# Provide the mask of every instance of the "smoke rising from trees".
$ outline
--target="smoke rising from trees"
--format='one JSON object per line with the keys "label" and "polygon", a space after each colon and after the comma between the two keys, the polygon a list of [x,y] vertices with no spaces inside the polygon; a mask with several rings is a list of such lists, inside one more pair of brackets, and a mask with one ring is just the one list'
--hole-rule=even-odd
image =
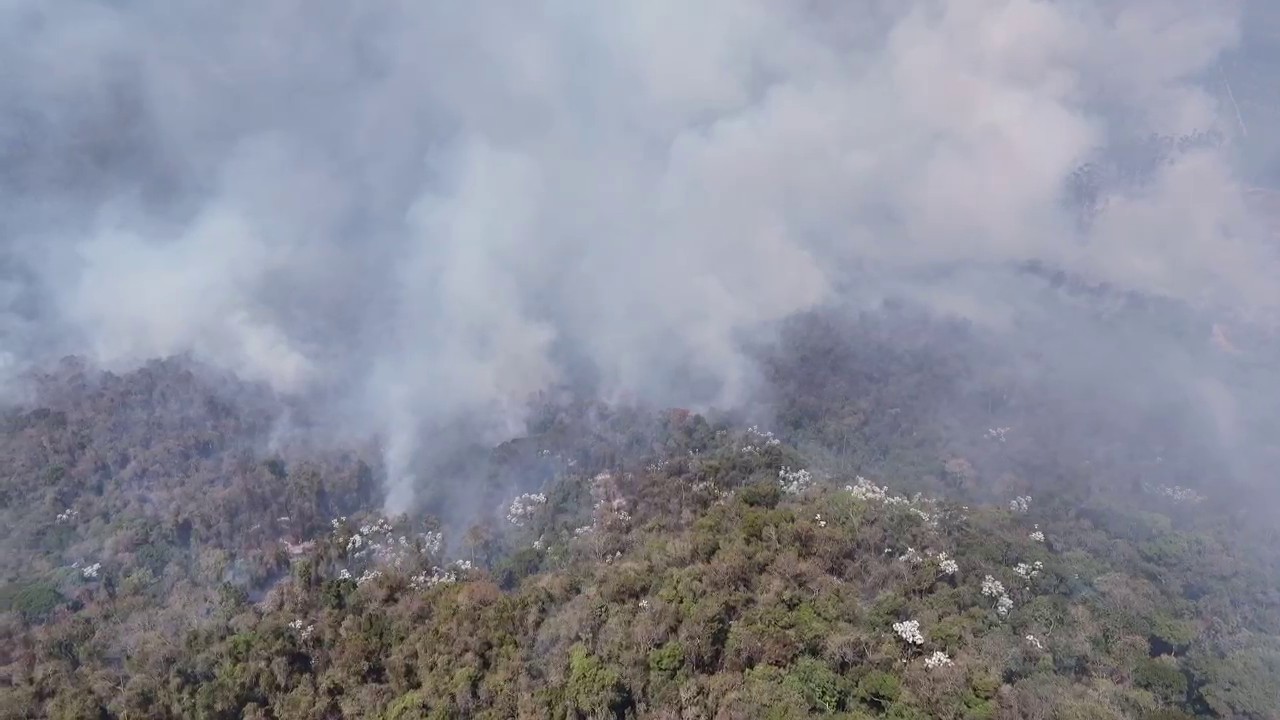
{"label": "smoke rising from trees", "polygon": [[[1055,341],[1082,357],[1116,351],[1040,309],[1019,273],[1030,263],[1098,284],[1249,318],[1267,318],[1280,302],[1274,246],[1237,170],[1241,121],[1220,89],[1219,62],[1239,44],[1246,5],[1185,0],[937,0],[777,3],[754,0],[604,4],[576,0],[500,1],[471,6],[431,1],[119,2],[0,0],[0,379],[72,352],[114,368],[183,353],[292,394],[325,396],[344,424],[386,438],[390,509],[410,507],[423,454],[460,438],[496,442],[519,432],[530,393],[587,381],[603,396],[700,407],[733,405],[752,397],[758,370],[743,345],[797,312],[845,301],[863,306],[891,294],[998,329],[1026,316],[1073,334]],[[1233,423],[1230,395],[1206,380],[1214,413]]]}

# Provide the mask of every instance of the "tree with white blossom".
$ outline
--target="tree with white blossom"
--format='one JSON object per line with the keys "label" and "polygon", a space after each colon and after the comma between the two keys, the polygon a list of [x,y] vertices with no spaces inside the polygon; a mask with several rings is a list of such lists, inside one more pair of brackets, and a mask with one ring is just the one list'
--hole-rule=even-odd
{"label": "tree with white blossom", "polygon": [[1038,577],[1043,569],[1043,561],[1036,561],[1030,564],[1023,562],[1016,565],[1014,569],[1015,574],[1024,579],[1029,580]]}
{"label": "tree with white blossom", "polygon": [[1010,427],[995,427],[993,428],[989,428],[986,434],[986,438],[1002,443],[1006,442],[1007,434],[1013,429]]}
{"label": "tree with white blossom", "polygon": [[523,526],[541,507],[545,506],[547,499],[543,493],[524,493],[513,500],[509,505],[506,516],[509,523],[518,527]]}
{"label": "tree with white blossom", "polygon": [[918,620],[905,620],[907,621],[895,622],[892,627],[901,639],[910,645],[919,646],[924,644],[924,639]]}
{"label": "tree with white blossom", "polygon": [[1013,608],[1014,604],[1012,599],[1006,595],[998,597],[995,608],[997,613],[1000,617],[1007,617]]}
{"label": "tree with white blossom", "polygon": [[995,609],[998,615],[1005,618],[1013,608],[1013,601],[1008,595],[1003,584],[990,575],[986,575],[982,583],[981,590],[982,596],[996,599]]}
{"label": "tree with white blossom", "polygon": [[945,552],[940,552],[936,557],[938,564],[940,573],[945,576],[955,576],[959,570],[959,563],[953,559]]}
{"label": "tree with white blossom", "polygon": [[812,475],[807,469],[800,469],[794,470],[788,466],[783,466],[779,472],[779,482],[784,492],[791,494],[798,494],[809,488],[813,481]]}
{"label": "tree with white blossom", "polygon": [[953,660],[944,652],[940,651],[936,651],[924,659],[925,667],[929,669],[936,669],[942,667],[953,665]]}

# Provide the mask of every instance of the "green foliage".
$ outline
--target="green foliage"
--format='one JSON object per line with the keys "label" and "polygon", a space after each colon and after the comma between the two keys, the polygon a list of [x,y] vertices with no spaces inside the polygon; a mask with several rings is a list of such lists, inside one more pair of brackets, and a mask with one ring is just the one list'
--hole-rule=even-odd
{"label": "green foliage", "polygon": [[1195,716],[1181,710],[1169,708],[1163,708],[1146,712],[1141,716],[1141,720],[1194,720]]}
{"label": "green foliage", "polygon": [[769,720],[797,720],[808,716],[808,702],[801,692],[789,679],[783,670],[774,666],[764,665],[744,673],[742,692],[736,697],[731,697],[725,704],[728,710],[736,716],[751,716],[765,718]]}
{"label": "green foliage", "polygon": [[621,684],[620,674],[595,656],[590,654],[583,645],[578,644],[571,647],[569,661],[569,673],[565,690],[565,696],[570,709],[582,715],[590,717],[605,717],[621,706],[625,700],[624,689]]}
{"label": "green foliage", "polygon": [[1054,720],[1125,720],[1120,714],[1097,699],[1086,697],[1064,697],[1054,710],[1053,715]]}
{"label": "green foliage", "polygon": [[57,607],[66,600],[55,586],[47,582],[39,581],[28,581],[17,583],[10,583],[0,586],[0,611],[17,613],[29,621],[44,619]]}
{"label": "green foliage", "polygon": [[307,588],[312,587],[315,576],[315,567],[313,562],[308,558],[304,558],[293,564],[291,570],[294,580],[300,587]]}
{"label": "green foliage", "polygon": [[355,589],[355,583],[347,579],[332,579],[324,582],[320,595],[321,606],[331,609],[340,610],[347,608],[348,601]]}
{"label": "green foliage", "polygon": [[924,710],[907,704],[900,703],[890,707],[885,716],[891,720],[933,720],[932,716]]}
{"label": "green foliage", "polygon": [[803,697],[811,710],[825,714],[834,712],[842,706],[848,690],[843,679],[829,668],[827,664],[813,657],[802,657],[793,666],[786,678],[786,683],[799,692]]}
{"label": "green foliage", "polygon": [[1187,678],[1175,662],[1165,659],[1144,659],[1135,668],[1133,674],[1134,684],[1149,690],[1166,703],[1180,704],[1186,701],[1188,688]]}
{"label": "green foliage", "polygon": [[905,611],[908,600],[903,594],[894,590],[886,590],[878,595],[869,611],[868,622],[881,627],[888,627],[901,618]]}
{"label": "green foliage", "polygon": [[750,507],[773,508],[781,501],[782,493],[780,486],[776,481],[768,480],[749,484],[739,489],[738,496],[742,503]]}
{"label": "green foliage", "polygon": [[169,545],[159,542],[151,542],[139,548],[136,554],[136,561],[139,567],[147,569],[155,576],[162,575],[170,560],[171,549]]}
{"label": "green foliage", "polygon": [[648,665],[651,671],[668,676],[673,676],[684,666],[685,658],[684,646],[678,641],[669,641],[660,648],[650,651],[648,658]]}
{"label": "green foliage", "polygon": [[1195,639],[1198,633],[1195,623],[1187,620],[1174,619],[1163,614],[1157,614],[1150,620],[1150,630],[1153,644],[1171,650],[1185,650]]}
{"label": "green foliage", "polygon": [[996,718],[997,708],[995,704],[987,699],[964,705],[961,716],[963,720],[993,720]]}
{"label": "green foliage", "polygon": [[871,670],[858,681],[854,694],[859,700],[873,708],[881,710],[886,710],[902,696],[902,684],[898,676],[879,670]]}
{"label": "green foliage", "polygon": [[404,694],[391,703],[382,715],[380,720],[419,720],[426,717],[429,710],[429,706],[422,692],[415,691]]}
{"label": "green foliage", "polygon": [[1201,658],[1194,665],[1199,697],[1206,706],[1220,717],[1244,716],[1252,718],[1270,718],[1280,716],[1280,651],[1273,647],[1256,647],[1227,655],[1225,658]]}
{"label": "green foliage", "polygon": [[985,701],[994,698],[1000,686],[1000,678],[988,669],[976,669],[969,678],[969,690],[974,698]]}
{"label": "green foliage", "polygon": [[223,582],[218,587],[218,595],[220,607],[226,612],[231,613],[236,611],[243,607],[248,601],[248,594],[245,588],[233,584],[228,582]]}

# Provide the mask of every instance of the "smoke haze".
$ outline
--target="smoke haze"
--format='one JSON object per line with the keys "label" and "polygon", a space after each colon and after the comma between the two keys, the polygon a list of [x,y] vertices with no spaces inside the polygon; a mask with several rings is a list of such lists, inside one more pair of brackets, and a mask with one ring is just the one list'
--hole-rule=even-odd
{"label": "smoke haze", "polygon": [[[751,397],[757,371],[743,346],[792,314],[839,301],[866,307],[891,294],[995,328],[1039,312],[1020,270],[1033,262],[1090,283],[1154,295],[1232,317],[1269,318],[1280,303],[1275,246],[1247,191],[1269,172],[1267,130],[1251,128],[1226,83],[1248,65],[1250,4],[1193,0],[864,0],[857,2],[499,0],[474,6],[435,0],[0,1],[0,379],[72,352],[114,368],[183,352],[289,394],[324,394],[345,424],[386,439],[390,510],[410,508],[423,452],[461,436],[493,443],[520,431],[528,395],[559,385],[589,382],[600,395],[698,407],[733,405]],[[1200,384],[1225,428],[1234,422],[1230,394],[1207,379]],[[1094,352],[1082,331],[1060,342],[1082,357]]]}

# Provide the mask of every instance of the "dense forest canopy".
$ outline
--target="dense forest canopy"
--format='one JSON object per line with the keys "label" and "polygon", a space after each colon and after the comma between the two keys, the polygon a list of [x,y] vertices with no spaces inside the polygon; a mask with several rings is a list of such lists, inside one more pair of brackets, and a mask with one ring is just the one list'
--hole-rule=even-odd
{"label": "dense forest canopy", "polygon": [[682,717],[1108,718],[1280,717],[1280,601],[1273,524],[1238,499],[1248,484],[1221,465],[1192,407],[1084,395],[1085,380],[1046,372],[1056,364],[1038,353],[1016,359],[980,330],[897,307],[864,314],[816,313],[786,323],[777,345],[761,350],[765,389],[755,410],[718,413],[604,405],[571,395],[538,398],[525,435],[441,466],[442,490],[410,514],[385,517],[378,444],[345,447],[297,441],[305,412],[257,386],[176,357],[118,376],[72,359],[35,379],[34,402],[6,411],[3,430],[3,667],[0,704],[5,717],[221,718]]}

